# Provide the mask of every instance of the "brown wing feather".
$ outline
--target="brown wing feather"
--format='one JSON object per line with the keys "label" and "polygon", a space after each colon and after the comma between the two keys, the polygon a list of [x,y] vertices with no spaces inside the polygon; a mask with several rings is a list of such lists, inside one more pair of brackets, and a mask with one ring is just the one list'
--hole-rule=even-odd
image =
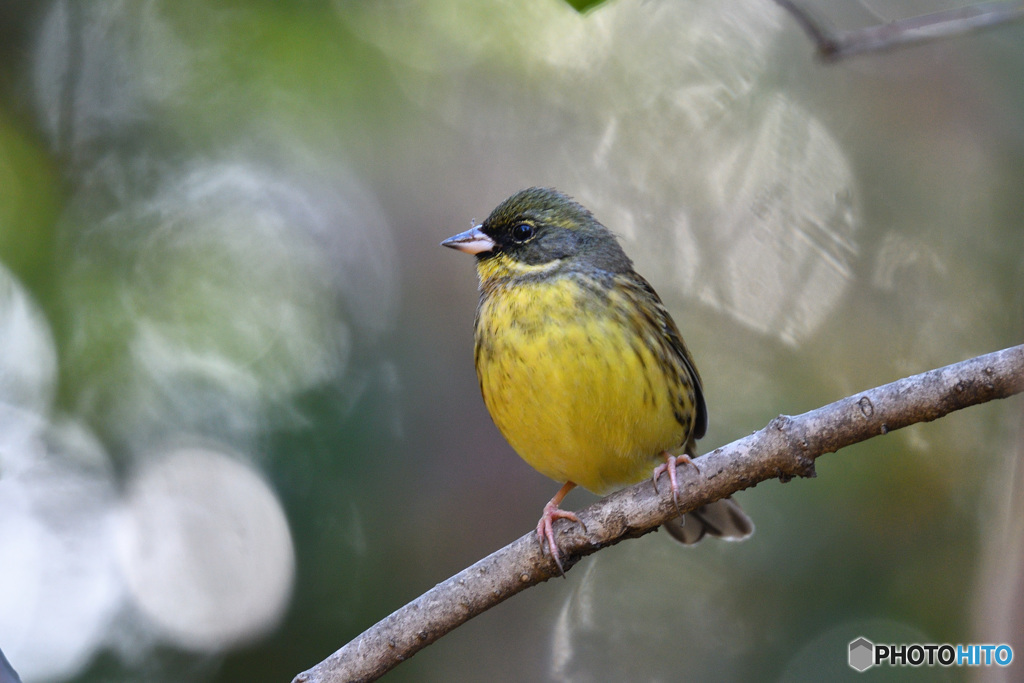
{"label": "brown wing feather", "polygon": [[[696,413],[690,440],[700,439],[707,433],[708,417],[701,378],[676,324],[652,286],[639,274],[632,272],[627,275],[620,275],[620,284],[626,286],[638,301],[638,310],[644,311],[651,325],[657,329],[670,357],[675,361],[680,370],[686,373],[695,395]],[[694,450],[690,442],[687,451]]]}

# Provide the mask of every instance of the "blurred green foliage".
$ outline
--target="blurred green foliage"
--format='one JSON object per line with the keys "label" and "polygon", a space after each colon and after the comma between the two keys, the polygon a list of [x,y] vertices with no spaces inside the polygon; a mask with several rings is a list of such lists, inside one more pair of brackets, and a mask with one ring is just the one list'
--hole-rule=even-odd
{"label": "blurred green foliage", "polygon": [[605,0],[566,0],[567,3],[579,12],[583,13],[604,3]]}

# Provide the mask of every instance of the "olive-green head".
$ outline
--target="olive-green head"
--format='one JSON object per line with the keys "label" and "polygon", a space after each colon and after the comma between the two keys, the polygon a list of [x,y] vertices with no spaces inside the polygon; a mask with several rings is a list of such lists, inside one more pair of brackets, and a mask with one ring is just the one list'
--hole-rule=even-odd
{"label": "olive-green head", "polygon": [[569,266],[578,265],[618,273],[631,271],[632,263],[622,250],[614,235],[593,217],[590,211],[566,195],[549,188],[530,188],[516,193],[498,205],[483,223],[444,241],[442,245],[476,255],[479,262],[496,259],[530,267],[547,265],[561,262]]}

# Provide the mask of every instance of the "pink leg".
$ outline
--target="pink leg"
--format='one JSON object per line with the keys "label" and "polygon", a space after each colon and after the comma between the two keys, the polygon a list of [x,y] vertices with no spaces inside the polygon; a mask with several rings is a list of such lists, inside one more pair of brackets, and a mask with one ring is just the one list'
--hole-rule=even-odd
{"label": "pink leg", "polygon": [[686,464],[691,466],[700,474],[700,469],[688,455],[684,454],[679,456],[675,456],[665,451],[663,455],[665,459],[665,463],[654,468],[653,475],[653,484],[656,492],[658,491],[657,487],[658,479],[662,473],[667,473],[670,480],[670,488],[675,505],[678,507],[678,497],[679,489],[676,470],[678,463]]}
{"label": "pink leg", "polygon": [[563,510],[558,507],[567,494],[577,485],[569,480],[544,507],[541,519],[538,523],[536,533],[543,552],[545,545],[563,577],[564,571],[560,559],[560,553],[554,538],[553,521],[560,518],[569,520],[580,524],[586,530],[585,526],[575,513]]}

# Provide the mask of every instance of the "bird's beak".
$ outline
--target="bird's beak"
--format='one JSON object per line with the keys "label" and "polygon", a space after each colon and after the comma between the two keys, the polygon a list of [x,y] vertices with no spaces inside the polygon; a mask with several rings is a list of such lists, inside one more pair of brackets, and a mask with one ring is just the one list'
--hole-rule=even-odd
{"label": "bird's beak", "polygon": [[441,245],[471,254],[478,254],[490,251],[495,247],[495,241],[484,233],[480,224],[469,230],[453,236],[441,242]]}

